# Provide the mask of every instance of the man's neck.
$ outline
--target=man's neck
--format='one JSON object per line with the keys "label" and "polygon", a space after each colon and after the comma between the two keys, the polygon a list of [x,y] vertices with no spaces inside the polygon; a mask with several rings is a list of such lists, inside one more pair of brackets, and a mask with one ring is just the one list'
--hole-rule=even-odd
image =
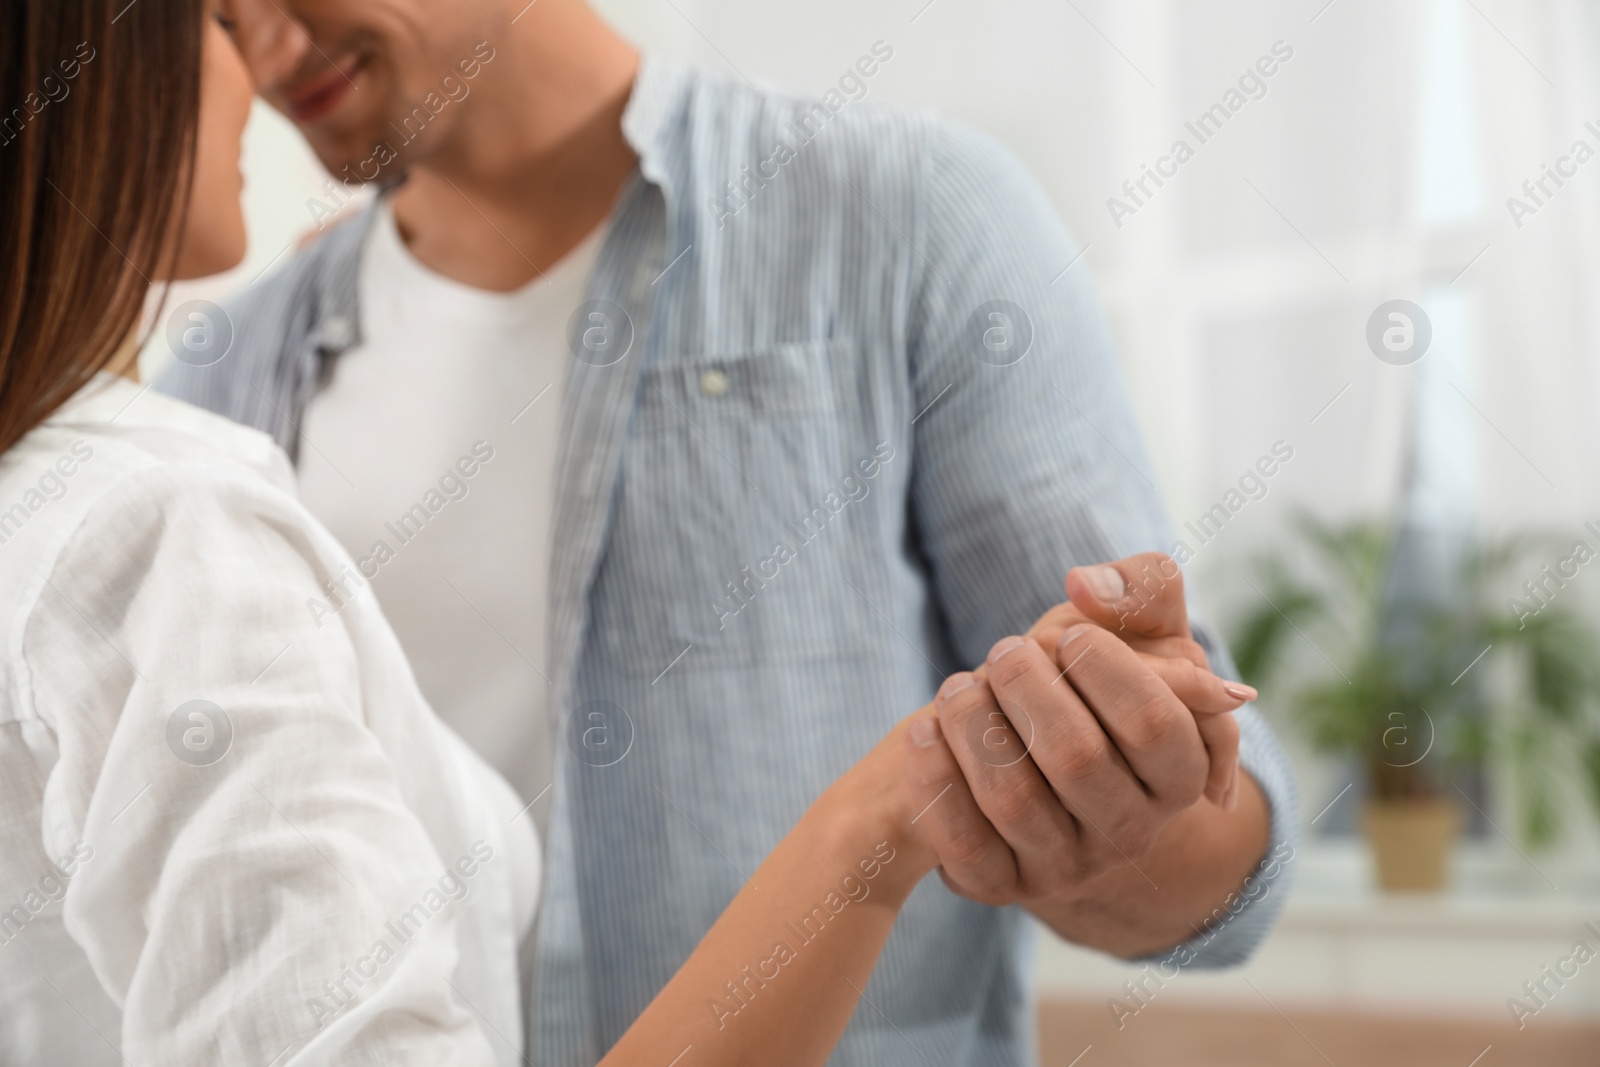
{"label": "man's neck", "polygon": [[493,43],[498,55],[484,70],[448,140],[431,150],[427,159],[411,168],[407,183],[393,195],[398,228],[412,253],[431,269],[469,285],[499,291],[513,290],[540,276],[604,222],[638,159],[622,134],[621,121],[638,68],[639,54],[584,4],[575,0],[538,0]]}

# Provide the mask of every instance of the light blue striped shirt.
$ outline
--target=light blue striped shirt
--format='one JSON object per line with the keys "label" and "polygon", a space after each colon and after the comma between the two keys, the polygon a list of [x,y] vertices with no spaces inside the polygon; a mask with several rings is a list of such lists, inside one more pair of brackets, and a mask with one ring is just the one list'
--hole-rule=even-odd
{"label": "light blue striped shirt", "polygon": [[[1037,186],[1001,145],[925,113],[829,96],[808,100],[647,59],[623,121],[640,163],[614,211],[583,308],[575,309],[554,517],[549,656],[558,734],[532,1048],[538,1067],[593,1065],[672,975],[751,872],[823,788],[932,693],[943,674],[981,662],[994,640],[1023,629],[1058,599],[1068,567],[1173,545],[1099,303],[1072,242]],[[912,895],[832,1062],[839,1065],[1017,1065],[1033,1060],[1029,921],[1021,911],[969,903],[930,878]],[[301,415],[325,363],[359,340],[356,274],[369,215],[326,236],[233,302],[234,349],[214,366],[173,365],[160,388],[269,431],[294,454]],[[1286,894],[1299,818],[1293,775],[1268,726],[1245,708],[1241,760],[1271,800],[1273,846],[1249,890],[1215,928],[1189,945],[1197,967],[1241,962],[1265,936]],[[1226,649],[1197,624],[1214,665],[1231,674]]]}

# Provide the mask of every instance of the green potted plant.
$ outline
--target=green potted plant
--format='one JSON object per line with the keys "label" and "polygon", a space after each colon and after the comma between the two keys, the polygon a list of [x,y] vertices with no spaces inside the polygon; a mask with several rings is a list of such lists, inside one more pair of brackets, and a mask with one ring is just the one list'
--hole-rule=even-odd
{"label": "green potted plant", "polygon": [[[1514,794],[1521,836],[1534,849],[1552,844],[1563,833],[1562,800],[1578,788],[1600,811],[1600,639],[1575,608],[1577,568],[1597,554],[1584,542],[1555,554],[1557,570],[1528,563],[1533,546],[1525,541],[1463,543],[1446,552],[1406,553],[1394,528],[1371,520],[1335,525],[1301,513],[1286,547],[1253,560],[1253,602],[1234,625],[1231,642],[1241,674],[1297,725],[1316,750],[1358,761],[1365,769],[1367,793],[1363,824],[1384,890],[1442,889],[1468,797],[1454,783],[1464,769],[1492,759]],[[1415,572],[1430,565],[1437,569],[1425,582]]]}

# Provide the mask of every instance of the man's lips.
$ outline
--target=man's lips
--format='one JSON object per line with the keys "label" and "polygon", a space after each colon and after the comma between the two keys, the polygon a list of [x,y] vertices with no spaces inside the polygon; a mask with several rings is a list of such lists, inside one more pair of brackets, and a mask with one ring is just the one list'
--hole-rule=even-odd
{"label": "man's lips", "polygon": [[314,122],[330,113],[354,87],[352,79],[365,63],[361,58],[351,58],[323,73],[306,80],[283,94],[287,110],[294,121],[302,124]]}

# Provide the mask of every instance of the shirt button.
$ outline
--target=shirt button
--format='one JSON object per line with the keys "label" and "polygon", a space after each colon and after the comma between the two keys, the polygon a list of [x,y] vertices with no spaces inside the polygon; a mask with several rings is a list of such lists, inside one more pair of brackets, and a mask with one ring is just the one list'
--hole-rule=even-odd
{"label": "shirt button", "polygon": [[712,397],[719,397],[727,393],[730,387],[730,382],[728,376],[720,370],[712,369],[702,373],[699,379],[700,390],[706,395]]}
{"label": "shirt button", "polygon": [[353,328],[349,319],[339,315],[333,315],[326,319],[323,324],[324,336],[328,344],[341,348],[349,345],[353,339]]}

